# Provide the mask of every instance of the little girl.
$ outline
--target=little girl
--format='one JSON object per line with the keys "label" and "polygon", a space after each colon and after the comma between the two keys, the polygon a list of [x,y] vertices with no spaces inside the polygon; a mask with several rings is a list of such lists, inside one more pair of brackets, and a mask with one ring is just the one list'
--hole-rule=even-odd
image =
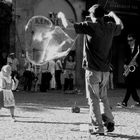
{"label": "little girl", "polygon": [[1,70],[0,75],[0,108],[2,108],[2,107],[10,109],[11,116],[14,120],[15,119],[14,115],[15,105],[15,101],[14,96],[12,90],[15,90],[17,87],[17,80],[14,76],[13,80],[11,77],[11,66],[9,65],[4,65]]}

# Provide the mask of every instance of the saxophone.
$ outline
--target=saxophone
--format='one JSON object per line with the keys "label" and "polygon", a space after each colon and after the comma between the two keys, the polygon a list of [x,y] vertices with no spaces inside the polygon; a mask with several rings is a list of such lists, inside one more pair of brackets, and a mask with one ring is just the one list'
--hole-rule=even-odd
{"label": "saxophone", "polygon": [[125,69],[124,73],[123,74],[126,78],[130,72],[134,72],[136,68],[135,63],[136,63],[136,59],[139,53],[139,45],[138,47],[138,51],[137,52],[130,62]]}

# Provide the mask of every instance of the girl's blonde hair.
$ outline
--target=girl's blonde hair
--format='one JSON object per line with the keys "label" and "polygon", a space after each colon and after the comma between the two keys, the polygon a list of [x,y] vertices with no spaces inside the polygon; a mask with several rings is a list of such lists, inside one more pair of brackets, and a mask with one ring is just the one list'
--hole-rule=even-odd
{"label": "girl's blonde hair", "polygon": [[4,65],[1,70],[2,72],[9,73],[11,72],[11,66],[9,65]]}

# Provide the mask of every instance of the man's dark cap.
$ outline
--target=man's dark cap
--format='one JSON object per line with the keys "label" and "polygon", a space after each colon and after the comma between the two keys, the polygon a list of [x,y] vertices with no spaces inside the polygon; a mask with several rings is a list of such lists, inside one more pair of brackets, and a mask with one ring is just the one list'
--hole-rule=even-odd
{"label": "man's dark cap", "polygon": [[93,16],[96,18],[100,18],[104,16],[105,12],[104,8],[100,5],[98,4],[93,5],[89,10],[88,9],[89,13],[93,13]]}

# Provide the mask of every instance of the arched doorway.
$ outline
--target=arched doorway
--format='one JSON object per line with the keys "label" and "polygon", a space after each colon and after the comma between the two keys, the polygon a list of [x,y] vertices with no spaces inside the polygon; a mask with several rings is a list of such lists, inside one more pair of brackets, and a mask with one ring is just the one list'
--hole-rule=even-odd
{"label": "arched doorway", "polygon": [[36,3],[36,6],[34,8],[34,15],[42,15],[48,17],[49,17],[49,13],[57,13],[61,11],[65,13],[68,19],[70,19],[74,21],[78,20],[77,19],[76,13],[75,13],[74,9],[67,0],[66,1],[64,0],[59,1],[59,2],[56,0],[51,0],[47,1],[45,0],[40,1],[42,2]]}

